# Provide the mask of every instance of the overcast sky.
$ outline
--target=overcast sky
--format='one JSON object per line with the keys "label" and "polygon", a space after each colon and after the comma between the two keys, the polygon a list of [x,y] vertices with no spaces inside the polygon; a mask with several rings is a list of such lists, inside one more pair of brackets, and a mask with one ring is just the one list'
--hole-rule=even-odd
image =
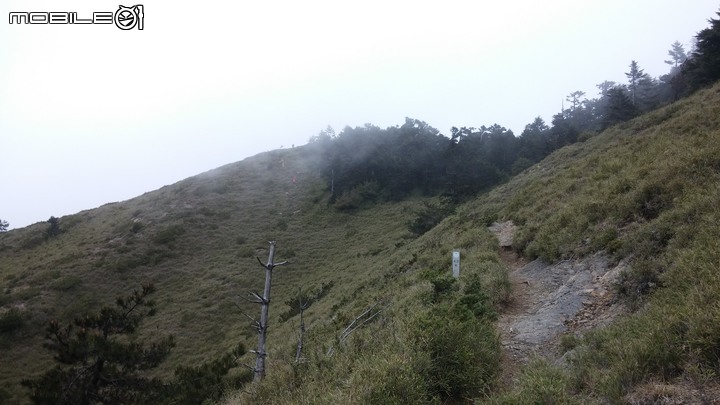
{"label": "overcast sky", "polygon": [[0,9],[0,217],[15,228],[136,196],[188,177],[269,150],[303,144],[330,124],[338,133],[345,127],[370,123],[383,127],[403,124],[405,116],[422,120],[449,136],[450,127],[501,124],[517,134],[538,115],[549,122],[569,93],[579,89],[596,98],[596,84],[606,80],[623,82],[631,59],[653,77],[668,73],[667,51],[676,39],[689,49],[693,37],[719,9],[718,0],[622,0],[374,1],[177,1],[133,0],[144,6],[144,29],[123,30],[111,25],[9,24],[9,12],[75,12],[80,20],[98,12],[114,12],[120,3],[106,0],[1,0]]}

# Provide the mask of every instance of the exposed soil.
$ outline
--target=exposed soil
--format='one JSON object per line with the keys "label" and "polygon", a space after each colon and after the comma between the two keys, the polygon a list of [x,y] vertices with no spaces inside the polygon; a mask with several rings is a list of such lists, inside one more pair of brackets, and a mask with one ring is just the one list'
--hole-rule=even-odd
{"label": "exposed soil", "polygon": [[508,268],[512,289],[510,301],[499,317],[498,327],[503,347],[503,381],[509,385],[513,383],[521,366],[527,363],[535,355],[554,361],[561,359],[560,340],[565,333],[579,333],[607,324],[625,309],[619,303],[612,287],[619,274],[626,266],[625,262],[615,263],[606,255],[598,254],[578,260],[567,260],[554,264],[548,264],[539,259],[528,263],[512,251],[512,235],[516,227],[510,221],[494,225],[489,228],[497,235],[500,244],[500,256]]}
{"label": "exposed soil", "polygon": [[[608,256],[599,253],[579,260],[567,260],[554,264],[548,264],[538,260],[528,262],[512,251],[512,237],[516,227],[509,221],[488,227],[498,237],[501,258],[508,268],[512,287],[511,300],[499,316],[498,327],[503,347],[502,382],[507,389],[513,386],[523,365],[536,356],[561,365],[563,354],[560,343],[562,336],[566,334],[581,335],[588,331],[608,324],[619,315],[629,312],[618,300],[613,287],[621,272],[628,266],[626,262],[614,263]],[[720,385],[714,380],[698,380],[685,375],[670,381],[650,381],[634,387],[623,399],[624,403],[638,405],[720,404]]]}

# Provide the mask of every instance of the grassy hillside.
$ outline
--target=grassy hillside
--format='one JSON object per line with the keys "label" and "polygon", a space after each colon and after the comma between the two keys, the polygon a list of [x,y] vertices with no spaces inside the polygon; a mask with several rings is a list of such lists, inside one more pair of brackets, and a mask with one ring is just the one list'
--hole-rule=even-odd
{"label": "grassy hillside", "polygon": [[[720,257],[717,241],[720,236],[720,120],[720,85],[557,152],[504,185],[460,207],[455,214],[424,235],[389,254],[387,267],[407,269],[379,289],[393,291],[392,305],[385,323],[367,331],[340,357],[330,358],[319,352],[301,366],[291,366],[288,358],[284,371],[270,378],[253,399],[240,393],[228,403],[264,402],[295,403],[415,403],[473,398],[487,403],[650,403],[663,400],[689,403],[708,401],[720,393],[717,374],[720,369],[720,334],[717,330]],[[494,221],[511,219],[520,226],[513,245],[522,255],[551,262],[578,259],[600,251],[630,264],[615,286],[618,298],[631,310],[610,326],[581,335],[567,334],[557,344],[560,349],[548,359],[538,359],[519,372],[519,378],[508,388],[497,380],[498,357],[473,351],[473,345],[498,352],[499,344],[481,330],[456,329],[453,309],[468,299],[474,274],[480,280],[487,299],[479,301],[501,312],[510,294],[504,264],[498,259],[496,244],[485,228]],[[451,249],[461,248],[464,268],[471,274],[445,296],[439,272],[448,270]],[[483,361],[488,367],[481,371],[464,362],[463,353]],[[470,387],[463,378],[468,376],[488,383]],[[442,384],[461,389],[459,394],[436,389]],[[438,353],[428,349],[425,344],[443,347]],[[429,367],[427,361],[443,364],[437,368]],[[468,334],[473,344],[465,347]],[[419,330],[443,331],[425,334]],[[436,379],[423,374],[430,371]]]}
{"label": "grassy hillside", "polygon": [[[277,260],[289,260],[291,264],[275,271],[270,340],[270,349],[294,331],[289,322],[281,323],[276,319],[289,308],[283,303],[296,293],[299,286],[309,291],[331,285],[324,300],[328,308],[354,301],[380,267],[375,264],[377,258],[405,242],[406,233],[404,223],[413,201],[372,208],[351,214],[339,213],[327,206],[324,185],[310,169],[312,156],[298,148],[268,153],[188,179],[128,201],[108,205],[59,219],[61,234],[47,239],[45,232],[49,225],[45,222],[0,235],[0,301],[3,316],[19,315],[21,325],[0,333],[0,387],[14,396],[23,394],[17,385],[20,379],[40,372],[51,364],[50,354],[42,348],[44,329],[48,319],[68,320],[127,294],[142,283],[155,282],[159,315],[146,322],[145,330],[174,334],[178,343],[164,369],[168,371],[181,364],[191,364],[222,354],[241,341],[252,348],[256,338],[243,312],[256,316],[259,309],[241,299],[251,291],[261,291],[265,276],[255,257],[267,260],[268,240],[277,240]],[[307,317],[311,326],[318,316],[308,310]]]}
{"label": "grassy hillside", "polygon": [[577,258],[602,249],[618,258],[630,258],[631,270],[622,275],[616,289],[635,312],[607,328],[582,336],[571,336],[563,342],[571,365],[558,370],[541,362],[530,368],[517,390],[506,398],[507,402],[522,402],[547,392],[580,402],[595,400],[651,402],[689,391],[683,402],[701,402],[718,394],[717,374],[720,369],[720,332],[718,328],[720,296],[720,208],[720,85],[611,129],[583,143],[564,148],[508,183],[465,207],[458,215],[487,222],[497,218],[512,219],[520,228],[514,245],[529,258],[539,257],[552,261]]}
{"label": "grassy hillside", "polygon": [[[464,265],[472,274],[479,274],[489,304],[501,312],[508,295],[507,278],[493,242],[485,227],[495,220],[512,219],[519,227],[513,246],[529,259],[538,257],[550,262],[578,259],[602,251],[619,260],[624,259],[631,265],[615,285],[619,298],[631,311],[608,327],[580,335],[566,335],[558,344],[559,350],[548,360],[539,359],[520,371],[518,381],[505,390],[489,369],[474,376],[491,374],[487,385],[462,392],[486,403],[557,403],[654,402],[660,400],[687,402],[709,401],[720,393],[717,374],[720,369],[720,334],[717,330],[720,257],[717,241],[720,236],[720,117],[720,85],[557,152],[504,185],[459,208],[457,212],[428,233],[396,250],[390,257],[413,257],[409,262],[395,261],[408,270],[383,287],[396,291],[390,323],[361,337],[345,358],[330,360],[320,354],[302,368],[293,367],[267,383],[257,400],[302,403],[374,402],[395,403],[442,400],[444,395],[426,397],[428,384],[438,383],[413,370],[427,370],[427,350],[417,345],[419,325],[443,328],[446,335],[419,335],[431,343],[462,345],[466,331],[452,329],[454,315],[441,309],[445,299],[456,305],[468,296],[468,281],[461,282],[452,298],[436,298],[441,285],[433,271],[447,270],[450,249],[461,248]],[[449,350],[431,360],[452,359],[435,373],[459,371],[457,379],[447,383],[462,386],[462,375],[474,374]],[[496,342],[474,330],[475,344],[498,351]],[[449,321],[441,325],[426,321],[439,312]],[[487,354],[473,353],[488,364],[498,361]],[[241,395],[229,403],[252,402]]]}
{"label": "grassy hillside", "polygon": [[[313,163],[318,156],[311,146],[266,153],[174,184],[131,200],[60,218],[60,235],[46,237],[47,222],[0,234],[0,357],[0,394],[16,402],[25,395],[18,382],[47,368],[53,360],[42,348],[44,326],[49,318],[68,319],[124,295],[148,280],[156,283],[159,314],[147,322],[140,334],[173,333],[178,343],[162,372],[168,373],[177,365],[199,363],[225,352],[240,342],[252,348],[256,338],[243,312],[254,315],[258,308],[241,300],[249,290],[261,291],[264,277],[255,257],[266,260],[268,240],[277,240],[276,259],[291,262],[275,271],[270,318],[268,376],[262,386],[227,396],[226,403],[432,403],[476,398],[496,403],[522,403],[545,397],[546,402],[616,402],[638,397],[658,399],[677,386],[700,386],[712,391],[720,365],[719,294],[720,234],[720,85],[561,150],[496,189],[461,206],[436,227],[418,238],[406,228],[425,200],[414,198],[341,212],[326,203],[330,197]],[[519,226],[514,245],[524,256],[552,261],[576,258],[600,251],[631,261],[630,271],[623,275],[616,289],[634,311],[607,328],[581,336],[568,336],[561,346],[568,361],[562,366],[540,361],[531,364],[516,385],[505,391],[499,383],[500,345],[493,323],[512,294],[505,266],[497,253],[497,242],[485,226],[498,219],[511,219]],[[287,304],[299,290],[325,293],[305,312],[307,332],[303,360],[297,365],[294,360],[299,318]],[[448,276],[452,249],[461,250],[463,275],[458,283]],[[367,310],[372,317],[347,336],[342,332]]]}

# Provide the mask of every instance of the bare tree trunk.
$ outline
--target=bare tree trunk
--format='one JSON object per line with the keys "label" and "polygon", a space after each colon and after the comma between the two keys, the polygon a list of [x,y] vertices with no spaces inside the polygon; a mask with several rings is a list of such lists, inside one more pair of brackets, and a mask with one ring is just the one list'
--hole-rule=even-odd
{"label": "bare tree trunk", "polygon": [[267,355],[266,348],[266,342],[268,323],[271,281],[273,268],[287,263],[285,262],[274,264],[275,242],[270,240],[270,246],[268,262],[264,265],[260,262],[265,268],[265,283],[263,296],[261,298],[258,293],[253,293],[257,303],[261,304],[261,315],[259,323],[257,327],[259,339],[258,347],[255,351],[256,355],[256,364],[254,370],[254,382],[258,382],[264,378],[265,374],[265,360]]}
{"label": "bare tree trunk", "polygon": [[300,332],[297,347],[295,361],[297,363],[299,363],[302,355],[303,344],[303,340],[305,331],[305,326],[303,317],[303,313],[305,309],[304,305],[301,304],[300,309]]}
{"label": "bare tree trunk", "polygon": [[303,301],[304,295],[303,297],[302,289],[298,287],[298,307],[300,315],[300,330],[297,347],[295,361],[297,363],[299,363],[301,359],[303,346],[303,342],[305,330],[304,317],[304,312],[311,304],[312,300],[308,297]]}

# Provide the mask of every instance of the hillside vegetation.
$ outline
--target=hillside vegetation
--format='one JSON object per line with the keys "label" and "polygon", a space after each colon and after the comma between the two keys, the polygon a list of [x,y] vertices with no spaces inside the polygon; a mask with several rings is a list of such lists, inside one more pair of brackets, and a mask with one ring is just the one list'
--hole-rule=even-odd
{"label": "hillside vegetation", "polygon": [[[281,371],[270,377],[253,398],[240,393],[227,402],[334,403],[414,403],[473,400],[491,403],[593,403],[620,402],[651,403],[657,401],[708,402],[720,392],[717,375],[720,370],[720,343],[719,314],[720,221],[720,84],[694,96],[612,128],[581,143],[565,147],[491,192],[463,205],[432,230],[387,255],[384,268],[397,270],[396,276],[385,275],[385,282],[372,288],[380,297],[386,292],[384,317],[358,334],[330,358],[324,350],[310,354],[302,365],[293,365],[289,357],[276,365]],[[523,255],[551,262],[578,259],[600,251],[630,264],[616,284],[617,296],[631,311],[608,326],[582,335],[564,335],[553,356],[532,361],[509,387],[498,381],[500,342],[485,327],[512,297],[504,265],[497,255],[497,243],[485,228],[494,221],[512,219],[519,227],[513,246]],[[450,251],[456,248],[463,252],[463,276],[457,286],[448,279]],[[315,329],[315,346],[332,341],[333,333]]]}
{"label": "hillside vegetation", "polygon": [[[431,403],[475,400],[493,403],[553,403],[622,402],[639,396],[650,401],[671,395],[676,385],[712,392],[720,369],[720,276],[720,234],[720,85],[561,149],[490,192],[443,211],[444,220],[423,234],[408,226],[431,207],[443,206],[438,198],[409,193],[400,198],[382,199],[356,189],[358,204],[340,209],[329,189],[327,172],[318,168],[321,144],[270,152],[196,176],[137,198],[60,218],[53,231],[46,222],[0,234],[0,398],[17,403],[27,397],[18,383],[53,366],[52,356],[42,348],[47,320],[66,321],[115,300],[148,281],[155,284],[158,315],[147,320],[136,339],[159,333],[175,335],[176,346],[157,374],[168,377],[176,366],[202,363],[224,354],[241,342],[251,349],[257,339],[244,313],[256,316],[258,307],[243,300],[248,291],[262,291],[263,275],[256,257],[265,260],[269,240],[277,241],[276,259],[291,262],[275,271],[270,312],[268,374],[263,384],[226,393],[225,403]],[[633,311],[608,327],[582,335],[567,335],[560,348],[567,362],[535,361],[523,370],[514,385],[501,384],[501,345],[494,321],[513,296],[507,270],[498,253],[497,241],[487,228],[492,222],[509,219],[519,226],[513,246],[522,255],[551,262],[582,257],[602,251],[631,263],[617,285],[619,296]],[[304,314],[307,332],[301,361],[295,361],[300,316],[292,308],[300,290],[316,298]],[[458,282],[449,275],[452,250],[462,253],[462,276]],[[246,379],[246,371],[238,366],[224,383],[233,388]],[[251,354],[239,359],[239,363],[252,364]]]}
{"label": "hillside vegetation", "polygon": [[[491,192],[464,204],[433,229],[378,258],[384,279],[365,294],[385,306],[378,321],[353,334],[341,350],[328,357],[327,346],[337,344],[338,328],[315,327],[305,362],[295,366],[290,356],[276,361],[276,370],[254,396],[240,392],[227,403],[415,403],[474,400],[491,403],[581,403],[678,401],[683,402],[706,402],[719,392],[717,374],[720,369],[720,337],[718,305],[720,254],[718,246],[720,210],[720,85],[620,125],[580,143],[565,147]],[[486,227],[499,220],[513,220],[518,227],[513,247],[528,259],[539,258],[547,262],[578,259],[600,251],[630,264],[615,286],[618,299],[631,310],[607,327],[582,334],[563,336],[554,355],[531,362],[509,386],[498,380],[502,366],[500,343],[488,327],[513,297],[504,263],[498,256],[497,243]],[[460,249],[463,255],[463,276],[458,284],[448,278],[451,250]]]}
{"label": "hillside vegetation", "polygon": [[[675,397],[688,402],[717,394],[720,368],[720,246],[720,84],[596,134],[588,133],[524,170],[551,150],[545,147],[540,155],[510,155],[515,138],[501,127],[456,130],[450,140],[418,120],[385,130],[368,126],[325,137],[303,147],[269,152],[182,181],[136,198],[0,234],[0,400],[15,403],[28,400],[20,381],[37,376],[54,365],[51,353],[43,349],[48,320],[64,322],[92,312],[146,283],[154,283],[157,313],[129,338],[132,342],[160,334],[175,336],[175,348],[152,376],[167,379],[177,367],[206,363],[242,344],[252,349],[257,338],[246,315],[256,316],[259,307],[244,300],[250,291],[261,291],[264,277],[256,258],[265,259],[269,241],[277,241],[276,259],[290,262],[274,272],[268,343],[268,375],[262,384],[237,390],[248,378],[246,369],[238,365],[218,386],[225,403],[454,403],[474,400],[492,403],[567,403],[652,401]],[[608,326],[583,334],[567,334],[551,357],[532,361],[513,382],[500,381],[504,364],[496,320],[513,298],[508,272],[489,225],[508,219],[518,226],[512,248],[527,258],[553,262],[578,259],[600,252],[630,264],[616,284],[617,295],[631,310]],[[299,294],[311,303],[304,313],[305,329],[303,352],[295,361],[300,322],[296,304]],[[450,256],[456,248],[462,253],[462,277],[457,281],[450,276]],[[474,194],[518,174],[480,197]],[[236,364],[253,364],[252,354],[245,354]],[[466,154],[477,158],[464,166]],[[690,390],[693,397],[676,394]]]}
{"label": "hillside vegetation", "polygon": [[[338,213],[326,204],[327,193],[317,175],[307,170],[309,159],[315,158],[299,148],[263,154],[183,181],[134,199],[59,218],[60,233],[50,238],[46,222],[0,235],[0,259],[2,319],[0,377],[3,394],[17,398],[25,396],[16,383],[51,366],[51,355],[42,348],[47,320],[56,319],[66,321],[105,305],[148,282],[155,283],[158,315],[145,322],[146,335],[158,330],[175,336],[176,346],[164,367],[166,374],[179,365],[197,364],[226,352],[241,342],[252,348],[256,336],[243,312],[257,317],[258,307],[244,301],[250,291],[261,291],[265,276],[255,257],[266,259],[269,239],[278,241],[278,260],[289,260],[291,264],[275,272],[269,346],[274,353],[296,327],[292,321],[280,322],[277,317],[290,309],[283,303],[295,295],[299,286],[308,291],[325,288],[328,294],[306,314],[309,326],[332,311],[338,317],[357,298],[369,279],[377,276],[377,257],[405,241],[406,232],[404,222],[415,202],[398,203],[351,214]],[[326,311],[315,314],[314,308],[326,303]]]}
{"label": "hillside vegetation", "polygon": [[[689,55],[678,41],[671,48],[670,72],[654,80],[632,60],[627,85],[606,81],[598,85],[600,97],[588,100],[581,90],[568,95],[569,108],[553,116],[550,127],[539,117],[517,137],[503,126],[452,128],[449,139],[422,121],[407,119],[403,125],[383,129],[373,126],[324,131],[305,146],[269,152],[195,176],[139,197],[7,232],[8,222],[0,219],[0,403],[55,402],[48,386],[63,387],[63,363],[93,355],[110,357],[121,381],[103,381],[123,401],[141,403],[143,387],[159,387],[153,394],[158,403],[178,402],[267,403],[607,403],[706,402],[720,395],[720,245],[720,84],[676,101],[719,80],[720,20],[711,19]],[[628,308],[602,328],[571,330],[526,366],[507,361],[498,319],[514,304],[513,282],[507,266],[525,262],[560,264],[593,256],[621,264],[611,304]],[[267,378],[255,385],[244,365],[252,364],[256,335],[251,322],[260,309],[246,298],[263,288],[263,261],[271,241],[277,242],[276,260],[289,263],[274,271],[268,335]],[[511,260],[487,227],[496,222],[511,223],[517,226],[511,248],[523,258]],[[84,363],[74,381],[89,381],[97,388],[106,358],[95,361],[93,378]],[[457,281],[449,274],[452,251],[462,254],[462,275]],[[102,402],[95,393],[76,386],[71,391],[80,402]],[[178,398],[162,392],[196,384]],[[161,343],[145,351],[141,345],[149,339]]]}
{"label": "hillside vegetation", "polygon": [[720,85],[611,129],[583,143],[566,147],[475,203],[466,205],[459,215],[488,223],[497,218],[511,218],[519,227],[514,246],[528,257],[554,261],[582,257],[600,250],[631,261],[631,269],[622,275],[617,286],[620,297],[636,311],[608,327],[579,337],[569,336],[563,343],[569,364],[557,369],[540,362],[526,371],[526,377],[509,398],[522,402],[536,396],[562,397],[569,402],[638,400],[652,402],[689,390],[699,394],[684,402],[701,402],[717,395],[717,374],[720,369],[720,331],[718,327],[720,250],[717,241],[720,235]]}

